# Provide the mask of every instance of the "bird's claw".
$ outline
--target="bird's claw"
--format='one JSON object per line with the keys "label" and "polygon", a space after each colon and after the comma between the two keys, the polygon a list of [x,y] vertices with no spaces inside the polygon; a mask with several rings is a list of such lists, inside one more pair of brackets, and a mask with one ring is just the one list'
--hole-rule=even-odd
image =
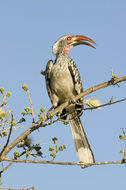
{"label": "bird's claw", "polygon": [[51,113],[51,112],[54,107],[53,105],[48,111],[47,114],[47,118],[50,119],[53,117]]}
{"label": "bird's claw", "polygon": [[69,100],[69,104],[75,104],[76,102],[74,99],[74,97],[71,97]]}
{"label": "bird's claw", "polygon": [[52,116],[50,111],[47,112],[47,117],[48,119],[52,119],[53,116]]}
{"label": "bird's claw", "polygon": [[63,112],[59,111],[57,115],[58,119],[61,119],[61,113]]}

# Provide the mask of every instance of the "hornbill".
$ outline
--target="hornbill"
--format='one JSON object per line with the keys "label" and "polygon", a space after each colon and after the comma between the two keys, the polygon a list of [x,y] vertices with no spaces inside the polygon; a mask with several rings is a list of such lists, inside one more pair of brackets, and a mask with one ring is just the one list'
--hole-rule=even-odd
{"label": "hornbill", "polygon": [[68,114],[70,126],[71,126],[72,132],[73,137],[76,150],[79,160],[81,164],[81,167],[89,163],[93,163],[94,161],[94,157],[84,130],[81,122],[80,117],[82,113],[83,103],[83,98],[80,98],[77,102],[73,102],[73,97],[79,94],[83,91],[83,87],[79,71],[76,65],[72,59],[68,55],[72,47],[79,45],[87,45],[91,47],[95,48],[91,43],[95,44],[95,42],[91,39],[85,36],[79,35],[65,35],[55,42],[53,46],[53,52],[56,57],[54,64],[52,60],[48,61],[46,68],[45,75],[47,91],[53,105],[53,109],[60,105],[66,101],[71,101],[72,103],[69,107],[62,111],[61,115],[62,117],[64,113]]}

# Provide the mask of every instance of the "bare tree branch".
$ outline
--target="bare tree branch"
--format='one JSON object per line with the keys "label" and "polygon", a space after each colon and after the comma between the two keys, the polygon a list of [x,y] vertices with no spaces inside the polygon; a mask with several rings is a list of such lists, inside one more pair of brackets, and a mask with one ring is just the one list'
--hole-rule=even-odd
{"label": "bare tree branch", "polygon": [[[75,102],[84,96],[85,96],[100,89],[110,86],[115,85],[118,83],[125,81],[126,81],[126,76],[118,78],[115,79],[112,79],[108,81],[95,86],[90,88],[85,91],[84,91],[78,95],[73,98],[73,99]],[[50,115],[53,116],[62,111],[63,109],[69,105],[69,102],[66,102],[64,103],[58,107],[53,111],[50,112]]]}
{"label": "bare tree branch", "polygon": [[[44,121],[39,121],[35,123],[31,124],[33,125],[25,131],[18,137],[9,145],[6,148],[3,154],[2,153],[1,161],[11,150],[12,149],[20,142],[24,139],[30,134],[34,131],[38,129],[40,127],[45,127],[45,124],[44,124],[48,119],[46,115],[43,120]],[[90,88],[78,95],[74,97],[74,100],[75,102],[82,97],[87,95],[98,90],[109,86],[116,85],[116,84],[121,82],[126,81],[126,76],[125,76],[123,77],[122,77],[114,79],[112,77],[112,79],[108,81],[95,86]],[[66,107],[69,105],[69,102],[66,102],[64,103],[54,110],[50,112],[50,114],[53,118],[54,115],[56,115]]]}
{"label": "bare tree branch", "polygon": [[13,112],[11,110],[11,121],[9,133],[7,141],[5,145],[0,154],[1,157],[3,153],[4,155],[4,152],[9,143],[10,138],[11,136],[13,124],[12,125],[13,121]]}
{"label": "bare tree branch", "polygon": [[[82,163],[68,162],[61,162],[49,161],[45,161],[31,160],[21,160],[6,158],[4,158],[3,161],[9,161],[19,163],[27,163],[42,164],[48,164],[63,165],[77,165],[75,166],[85,165]],[[101,165],[116,164],[124,164],[122,161],[122,160],[118,161],[109,161],[99,162],[86,164],[85,167],[93,166],[97,165]]]}
{"label": "bare tree branch", "polygon": [[96,109],[110,105],[118,103],[125,101],[126,101],[126,98],[118,100],[117,101],[109,102],[108,103],[97,106],[85,108],[81,108],[84,110],[91,110]]}
{"label": "bare tree branch", "polygon": [[9,164],[0,171],[0,176],[1,178],[1,174],[10,167],[13,163],[13,162],[12,160]]}
{"label": "bare tree branch", "polygon": [[[84,111],[89,110],[98,109],[99,108],[111,105],[125,101],[126,101],[126,98],[122,99],[115,101],[112,102],[110,101],[107,103],[99,105],[100,106],[86,107],[87,108],[84,107],[76,109],[77,110],[86,110]],[[53,123],[58,122],[56,121],[61,120],[62,122],[62,118],[63,118],[72,112],[73,111],[69,111],[69,113],[66,113],[59,118],[56,119],[49,122],[43,125],[46,125],[44,126],[51,125]],[[85,105],[83,104],[78,104],[81,105]],[[67,120],[68,122],[71,120]]]}
{"label": "bare tree branch", "polygon": [[0,170],[0,186],[2,184],[1,181],[1,177],[2,173],[8,169],[13,163],[13,161],[11,161],[5,168],[4,166],[2,170]]}
{"label": "bare tree branch", "polygon": [[33,188],[34,187],[24,188],[19,188],[21,189],[13,188],[1,187],[0,186],[0,190],[32,190]]}
{"label": "bare tree branch", "polygon": [[32,116],[33,122],[34,124],[35,120],[35,116],[34,115],[32,102],[30,97],[30,93],[28,89],[27,91],[28,97],[30,103]]}

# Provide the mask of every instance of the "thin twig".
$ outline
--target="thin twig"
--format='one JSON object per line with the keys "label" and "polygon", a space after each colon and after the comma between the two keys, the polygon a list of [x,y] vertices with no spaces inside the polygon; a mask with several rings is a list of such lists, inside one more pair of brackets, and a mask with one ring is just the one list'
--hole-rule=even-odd
{"label": "thin twig", "polygon": [[2,157],[2,155],[4,152],[9,143],[12,131],[13,124],[12,124],[14,119],[13,116],[13,112],[11,112],[11,120],[9,133],[7,141],[0,154],[0,157]]}
{"label": "thin twig", "polygon": [[12,160],[5,168],[4,166],[2,170],[0,170],[0,186],[2,184],[1,181],[1,174],[10,167],[13,163]]}
{"label": "thin twig", "polygon": [[[63,165],[78,165],[76,166],[85,165],[82,163],[68,162],[62,162],[48,161],[44,161],[30,160],[21,160],[6,158],[4,158],[3,161],[9,161],[17,163],[27,163],[42,164],[48,164]],[[115,164],[125,164],[121,162],[123,161],[121,160],[119,161],[109,161],[99,162],[86,164],[85,167],[87,167],[96,165],[100,165]]]}
{"label": "thin twig", "polygon": [[12,160],[9,164],[0,171],[0,177],[1,175],[1,174],[11,166],[14,162]]}
{"label": "thin twig", "polygon": [[25,188],[27,189],[23,188],[18,189],[14,188],[10,188],[4,187],[0,187],[0,190],[32,190],[33,188],[34,187]]}
{"label": "thin twig", "polygon": [[[21,128],[25,128],[23,126],[19,126],[15,127],[13,125],[13,130],[14,130]],[[4,128],[4,131],[6,131],[10,129],[10,127],[6,127],[8,128]]]}
{"label": "thin twig", "polygon": [[[117,101],[111,102],[97,106],[85,108],[79,108],[75,110],[86,110],[84,111],[89,110],[91,110],[96,109],[110,105],[125,101],[126,101],[126,98],[118,100]],[[60,116],[60,118],[58,118],[49,122],[44,124],[43,126],[47,126],[52,124],[60,120],[62,121],[62,117],[63,118],[72,112],[74,111],[68,111],[70,112],[63,114],[65,115]],[[68,119],[70,120],[67,120],[68,123],[71,119]],[[83,104],[78,104],[81,105],[85,105]]]}
{"label": "thin twig", "polygon": [[118,103],[125,101],[126,101],[126,98],[118,100],[117,101],[111,102],[97,106],[85,108],[81,108],[84,110],[91,110],[96,109],[110,105]]}
{"label": "thin twig", "polygon": [[33,123],[35,123],[35,116],[34,115],[32,102],[30,97],[30,93],[28,89],[27,91],[28,97],[30,103],[32,116],[33,120]]}
{"label": "thin twig", "polygon": [[50,121],[50,122],[43,124],[43,127],[45,127],[55,123],[56,122],[60,120],[60,118],[56,118],[56,119]]}

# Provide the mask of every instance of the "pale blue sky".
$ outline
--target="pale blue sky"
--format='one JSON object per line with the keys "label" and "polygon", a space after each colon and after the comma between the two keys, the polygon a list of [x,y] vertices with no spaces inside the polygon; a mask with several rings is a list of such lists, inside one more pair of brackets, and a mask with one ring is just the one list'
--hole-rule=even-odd
{"label": "pale blue sky", "polygon": [[[0,86],[12,92],[12,96],[9,101],[10,108],[14,110],[15,119],[20,119],[20,114],[29,103],[27,99],[26,94],[22,91],[21,86],[25,81],[29,87],[36,117],[42,105],[48,110],[51,106],[46,90],[44,77],[40,75],[40,70],[45,68],[46,64],[49,59],[56,59],[52,53],[52,46],[55,41],[63,35],[70,34],[78,34],[85,35],[93,39],[96,43],[96,50],[85,46],[76,47],[70,51],[70,55],[79,68],[85,89],[110,79],[111,75],[110,69],[112,65],[115,74],[119,76],[126,76],[126,70],[126,0],[96,0],[60,1],[56,0],[50,1],[36,0],[8,0],[4,1],[0,0]],[[15,164],[3,174],[3,186],[10,187],[12,184],[14,188],[27,187],[35,184],[37,190],[45,189],[47,190],[54,189],[59,190],[70,189],[74,190],[79,189],[86,189],[90,190],[95,189],[103,189],[101,190],[112,189],[117,190],[121,187],[125,186],[125,165],[96,166],[85,169],[75,166],[42,165],[24,164]],[[88,111],[83,114],[82,121],[95,157],[95,161],[114,161],[121,160],[120,149],[124,148],[124,144],[120,141],[118,137],[121,133],[120,128],[125,127],[126,122],[125,113],[126,102],[103,108],[100,110]],[[31,135],[34,142],[43,142],[43,152],[46,160],[49,160],[49,152],[45,150],[50,146],[51,140],[54,136],[58,136],[60,144],[65,144],[67,149],[56,157],[56,161],[77,161],[77,157],[74,148],[71,132],[69,125],[63,126],[60,122],[56,124],[40,130]],[[126,97],[126,84],[121,82],[120,87],[110,87],[91,94],[91,97],[98,97],[104,103],[108,102],[113,95],[115,100]],[[31,125],[30,118],[26,124],[24,124],[25,129],[21,129],[15,132],[11,140],[13,139]]]}

